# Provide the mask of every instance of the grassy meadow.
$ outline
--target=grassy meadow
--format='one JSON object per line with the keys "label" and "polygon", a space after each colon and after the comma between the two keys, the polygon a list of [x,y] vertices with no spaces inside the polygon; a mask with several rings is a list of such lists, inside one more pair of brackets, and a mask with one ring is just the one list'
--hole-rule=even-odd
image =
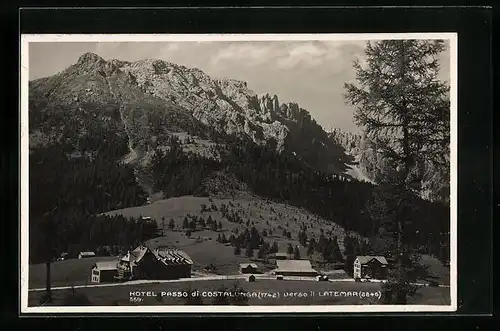
{"label": "grassy meadow", "polygon": [[[85,296],[88,301],[88,305],[107,306],[161,305],[181,305],[186,304],[184,299],[165,295],[161,296],[162,292],[172,292],[183,291],[190,292],[198,290],[205,305],[213,304],[213,298],[207,296],[203,297],[203,292],[210,292],[217,291],[223,286],[230,289],[235,281],[248,293],[269,293],[269,297],[263,298],[249,297],[248,305],[346,305],[369,304],[382,304],[384,298],[351,296],[347,297],[335,296],[334,292],[348,291],[370,293],[380,293],[380,283],[362,283],[340,282],[336,283],[326,282],[281,280],[258,280],[254,282],[218,280],[200,280],[187,283],[178,282],[172,283],[131,285],[112,287],[75,289],[76,294]],[[409,304],[441,305],[449,304],[450,298],[449,288],[436,288],[426,287],[418,290],[416,295],[410,299]],[[72,294],[71,290],[58,290],[53,292],[53,301],[52,305],[61,306],[65,304],[66,297]],[[29,306],[37,306],[44,292],[29,292]],[[130,292],[145,291],[153,292],[157,296],[142,296],[140,301],[131,298]],[[279,297],[270,297],[274,293],[279,293]]]}

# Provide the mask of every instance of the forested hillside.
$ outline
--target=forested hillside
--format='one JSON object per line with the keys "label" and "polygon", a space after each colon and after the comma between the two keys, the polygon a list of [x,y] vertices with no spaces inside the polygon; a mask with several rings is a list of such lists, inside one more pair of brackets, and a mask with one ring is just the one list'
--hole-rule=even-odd
{"label": "forested hillside", "polygon": [[[268,105],[263,97],[260,102],[240,82],[212,80],[203,74],[170,64],[157,69],[158,62],[125,63],[105,60],[86,55],[75,65],[53,77],[32,82],[30,86],[30,260],[34,262],[52,258],[76,245],[84,250],[106,245],[123,249],[157,234],[155,229],[140,231],[145,226],[142,221],[117,218],[109,221],[113,224],[107,227],[106,220],[95,216],[107,211],[145,204],[147,200],[146,185],[139,180],[139,172],[152,179],[151,191],[162,194],[166,198],[187,195],[210,195],[207,179],[214,180],[216,173],[235,177],[254,194],[302,208],[369,238],[379,238],[382,225],[368,208],[373,197],[374,185],[347,177],[343,171],[350,157],[344,154],[340,145],[328,140],[327,136],[305,111],[292,104],[283,106]],[[449,231],[449,211],[444,205],[424,201],[415,195],[410,195],[414,205],[419,207],[407,229],[419,234],[411,237],[411,245],[426,246],[438,256],[441,238],[436,234]],[[197,108],[196,100],[211,109]],[[194,146],[193,141],[200,143],[193,152],[187,146]],[[125,161],[130,154],[136,155],[134,161]],[[182,140],[176,137],[180,132],[188,138]]]}

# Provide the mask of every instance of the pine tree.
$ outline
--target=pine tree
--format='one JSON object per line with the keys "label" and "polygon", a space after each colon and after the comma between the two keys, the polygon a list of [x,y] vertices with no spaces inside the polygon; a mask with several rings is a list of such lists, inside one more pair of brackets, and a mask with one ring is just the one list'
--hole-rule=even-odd
{"label": "pine tree", "polygon": [[201,217],[200,216],[199,223],[199,224],[201,228],[205,228],[206,223],[204,219]]}
{"label": "pine tree", "polygon": [[322,230],[317,243],[315,246],[316,251],[319,253],[323,253],[327,244],[327,240],[324,234],[323,235],[323,231]]}
{"label": "pine tree", "polygon": [[272,253],[276,253],[280,250],[279,249],[278,245],[276,241],[274,241],[272,246],[271,247],[270,252]]}
{"label": "pine tree", "polygon": [[236,239],[234,235],[235,234],[231,234],[231,236],[229,238],[229,243],[234,246],[235,244]]}
{"label": "pine tree", "polygon": [[261,238],[258,231],[255,227],[252,227],[250,231],[250,244],[252,247],[253,248],[258,248],[259,245],[261,241]]}
{"label": "pine tree", "polygon": [[312,256],[315,250],[315,246],[316,242],[314,238],[311,238],[309,241],[307,252],[307,255]]}
{"label": "pine tree", "polygon": [[299,259],[301,258],[300,251],[298,246],[296,246],[294,250],[294,259]]}
{"label": "pine tree", "polygon": [[246,249],[245,254],[246,257],[253,257],[253,253],[254,254],[252,246],[249,244]]}
{"label": "pine tree", "polygon": [[331,243],[332,247],[332,252],[333,258],[335,261],[339,261],[339,262],[343,260],[343,256],[339,246],[337,237],[335,235],[332,239]]}
{"label": "pine tree", "polygon": [[354,265],[353,265],[357,255],[361,255],[358,250],[356,239],[352,237],[348,234],[344,239],[344,252],[345,258],[344,265],[344,269],[348,274],[352,276],[353,272],[353,269]]}
{"label": "pine tree", "polygon": [[[390,172],[385,175],[382,181],[396,187],[397,196],[393,230],[394,236],[394,253],[396,260],[395,274],[387,285],[396,290],[396,304],[406,304],[407,294],[412,291],[408,281],[408,271],[404,269],[403,262],[407,256],[415,256],[405,247],[404,238],[405,226],[412,210],[406,192],[412,189],[419,189],[421,173],[413,171],[419,161],[425,160],[448,167],[449,161],[449,86],[438,80],[439,64],[438,56],[445,48],[442,40],[387,40],[367,44],[365,51],[367,65],[364,69],[358,61],[354,63],[358,85],[345,83],[345,97],[347,102],[356,108],[355,117],[356,123],[363,127],[365,133],[372,141],[376,141],[378,148],[391,166]],[[381,199],[382,203],[393,203],[388,199]]]}
{"label": "pine tree", "polygon": [[194,218],[189,222],[189,226],[190,230],[195,231],[196,229],[197,223],[196,225],[196,221]]}
{"label": "pine tree", "polygon": [[265,249],[264,247],[260,247],[258,250],[257,257],[260,259],[264,258],[265,254]]}
{"label": "pine tree", "polygon": [[240,255],[241,253],[241,249],[239,243],[237,242],[234,248],[234,255]]}

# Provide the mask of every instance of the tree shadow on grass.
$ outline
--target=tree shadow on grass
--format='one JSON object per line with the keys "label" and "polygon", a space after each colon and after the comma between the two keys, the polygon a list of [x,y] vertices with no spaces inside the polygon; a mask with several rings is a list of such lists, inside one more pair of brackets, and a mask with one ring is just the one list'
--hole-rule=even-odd
{"label": "tree shadow on grass", "polygon": [[64,295],[62,304],[65,306],[89,306],[93,304],[91,302],[85,294],[78,292],[73,288],[72,288]]}

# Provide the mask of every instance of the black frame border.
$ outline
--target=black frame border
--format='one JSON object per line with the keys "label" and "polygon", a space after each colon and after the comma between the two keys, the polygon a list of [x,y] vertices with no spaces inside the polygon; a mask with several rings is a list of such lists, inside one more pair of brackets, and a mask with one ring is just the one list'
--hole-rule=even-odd
{"label": "black frame border", "polygon": [[[183,33],[367,33],[458,32],[458,112],[459,165],[458,172],[458,313],[417,313],[405,314],[411,319],[427,316],[488,315],[492,313],[492,277],[493,147],[492,38],[492,8],[480,7],[323,7],[319,8],[301,7],[274,8],[270,7],[246,8],[146,8],[141,9],[99,8],[78,9],[20,8],[19,13],[18,39],[21,33]],[[314,317],[319,321],[329,317],[355,317],[354,322],[361,316],[404,316],[399,313],[364,313],[357,315],[342,313],[328,314],[279,314],[274,315],[240,314],[204,314],[200,317],[228,317],[258,317],[279,318],[284,317],[292,321],[299,317]],[[11,179],[19,179],[19,143],[16,151],[12,151],[10,170],[15,170]],[[82,316],[111,317],[139,317],[138,314],[117,314],[95,315],[86,314]],[[155,315],[168,318],[185,317],[194,323],[193,314]],[[19,81],[18,67],[12,71],[14,80]],[[8,236],[11,240],[18,237],[18,227],[14,226],[17,235]],[[17,85],[11,84],[12,93],[17,93]],[[19,117],[14,116],[15,126],[19,128]],[[12,214],[19,222],[19,210]],[[82,315],[64,314],[61,317],[74,317]],[[14,55],[19,62],[20,49]],[[13,192],[19,198],[19,188]],[[153,318],[154,314],[140,314]],[[19,140],[20,134],[18,130],[15,139]],[[16,254],[15,265],[20,263]]]}

